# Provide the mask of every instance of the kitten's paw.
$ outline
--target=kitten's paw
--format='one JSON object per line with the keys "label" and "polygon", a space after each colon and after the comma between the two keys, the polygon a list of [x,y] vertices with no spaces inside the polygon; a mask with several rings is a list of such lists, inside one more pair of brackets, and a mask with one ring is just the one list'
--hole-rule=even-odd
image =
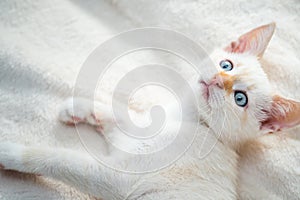
{"label": "kitten's paw", "polygon": [[8,142],[0,142],[0,169],[8,170],[12,170],[21,171],[22,169],[22,153],[24,149],[24,146],[19,144]]}
{"label": "kitten's paw", "polygon": [[102,132],[109,131],[114,125],[115,124],[113,118],[112,112],[109,108],[109,106],[103,104],[98,102],[93,103],[93,102],[86,99],[80,98],[73,98],[75,99],[70,98],[65,101],[59,114],[59,119],[63,122],[70,125],[79,124],[77,123],[83,122],[87,123],[91,125],[96,126],[96,130],[100,132]]}
{"label": "kitten's paw", "polygon": [[115,122],[113,117],[112,112],[107,105],[99,104],[97,104],[93,110],[86,118],[87,123],[88,123],[96,127],[96,130],[99,132],[104,133],[111,130],[115,125]]}
{"label": "kitten's paw", "polygon": [[86,108],[89,107],[85,105],[85,102],[80,99],[77,99],[73,100],[73,98],[68,98],[63,104],[59,113],[59,119],[60,121],[69,125],[72,125],[77,124],[81,122],[85,122],[86,121],[86,117],[89,112],[89,109]]}

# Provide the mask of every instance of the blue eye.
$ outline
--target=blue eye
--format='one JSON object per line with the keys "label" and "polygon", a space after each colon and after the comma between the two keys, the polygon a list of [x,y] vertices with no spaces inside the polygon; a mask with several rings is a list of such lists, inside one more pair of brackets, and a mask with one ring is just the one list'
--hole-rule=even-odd
{"label": "blue eye", "polygon": [[226,71],[231,71],[233,69],[233,65],[231,61],[227,60],[222,60],[219,65],[220,65],[221,68]]}
{"label": "blue eye", "polygon": [[246,106],[248,102],[248,98],[246,94],[245,93],[240,91],[236,91],[234,94],[235,103],[239,106],[241,107],[245,107]]}

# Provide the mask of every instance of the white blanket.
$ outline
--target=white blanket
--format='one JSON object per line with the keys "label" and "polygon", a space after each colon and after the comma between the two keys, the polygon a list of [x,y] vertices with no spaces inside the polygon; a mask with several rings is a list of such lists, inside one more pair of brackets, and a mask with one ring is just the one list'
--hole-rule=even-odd
{"label": "white blanket", "polygon": [[[153,26],[168,28],[182,32],[201,44],[209,51],[234,39],[237,35],[257,26],[268,22],[275,21],[278,27],[265,56],[271,67],[266,69],[275,87],[280,93],[300,100],[300,93],[297,93],[300,83],[298,78],[300,74],[300,34],[299,2],[290,0],[248,1],[189,0],[185,1],[137,0],[102,1],[90,0],[72,0],[68,1],[56,0],[49,1],[45,0],[35,1],[2,0],[0,4],[0,111],[0,139],[27,144],[34,144],[52,146],[62,146],[68,148],[82,148],[74,129],[60,124],[57,120],[57,113],[58,107],[65,98],[71,95],[71,91],[80,68],[85,59],[93,49],[107,39],[122,31],[138,27]],[[94,199],[59,182],[42,177],[38,177],[10,172],[0,173],[0,199]],[[109,85],[102,93],[110,94],[111,90]],[[86,128],[87,134],[91,130]],[[275,192],[270,189],[269,193]]]}

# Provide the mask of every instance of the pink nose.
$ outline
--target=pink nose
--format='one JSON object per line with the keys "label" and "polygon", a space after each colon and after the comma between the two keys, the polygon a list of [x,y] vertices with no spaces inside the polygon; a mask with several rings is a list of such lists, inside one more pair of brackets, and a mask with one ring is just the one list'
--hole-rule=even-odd
{"label": "pink nose", "polygon": [[219,87],[220,89],[224,89],[222,88],[224,87],[222,78],[218,75],[215,75],[211,80],[209,84],[207,85],[213,85]]}

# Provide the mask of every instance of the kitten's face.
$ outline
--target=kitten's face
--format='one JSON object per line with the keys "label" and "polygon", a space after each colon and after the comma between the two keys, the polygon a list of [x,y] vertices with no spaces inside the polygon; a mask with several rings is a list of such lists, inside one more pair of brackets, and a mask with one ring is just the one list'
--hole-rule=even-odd
{"label": "kitten's face", "polygon": [[266,75],[263,70],[259,61],[261,58],[274,32],[275,24],[271,24],[259,27],[241,36],[237,42],[233,42],[223,50],[214,52],[211,57],[214,63],[210,71],[206,71],[199,80],[201,105],[206,105],[200,109],[200,113],[210,127],[221,141],[230,145],[235,146],[240,144],[246,140],[256,137],[261,134],[268,132],[272,132],[291,127],[300,124],[300,103],[292,100],[286,99],[277,95],[274,95]]}
{"label": "kitten's face", "polygon": [[214,72],[205,74],[199,81],[201,95],[206,106],[206,112],[205,117],[207,122],[221,140],[233,143],[255,137],[260,134],[260,129],[261,123],[267,116],[263,109],[271,106],[272,95],[270,85],[266,75],[262,69],[259,62],[255,56],[244,54],[236,54],[223,51],[215,51],[211,57],[214,62],[216,68]]}

